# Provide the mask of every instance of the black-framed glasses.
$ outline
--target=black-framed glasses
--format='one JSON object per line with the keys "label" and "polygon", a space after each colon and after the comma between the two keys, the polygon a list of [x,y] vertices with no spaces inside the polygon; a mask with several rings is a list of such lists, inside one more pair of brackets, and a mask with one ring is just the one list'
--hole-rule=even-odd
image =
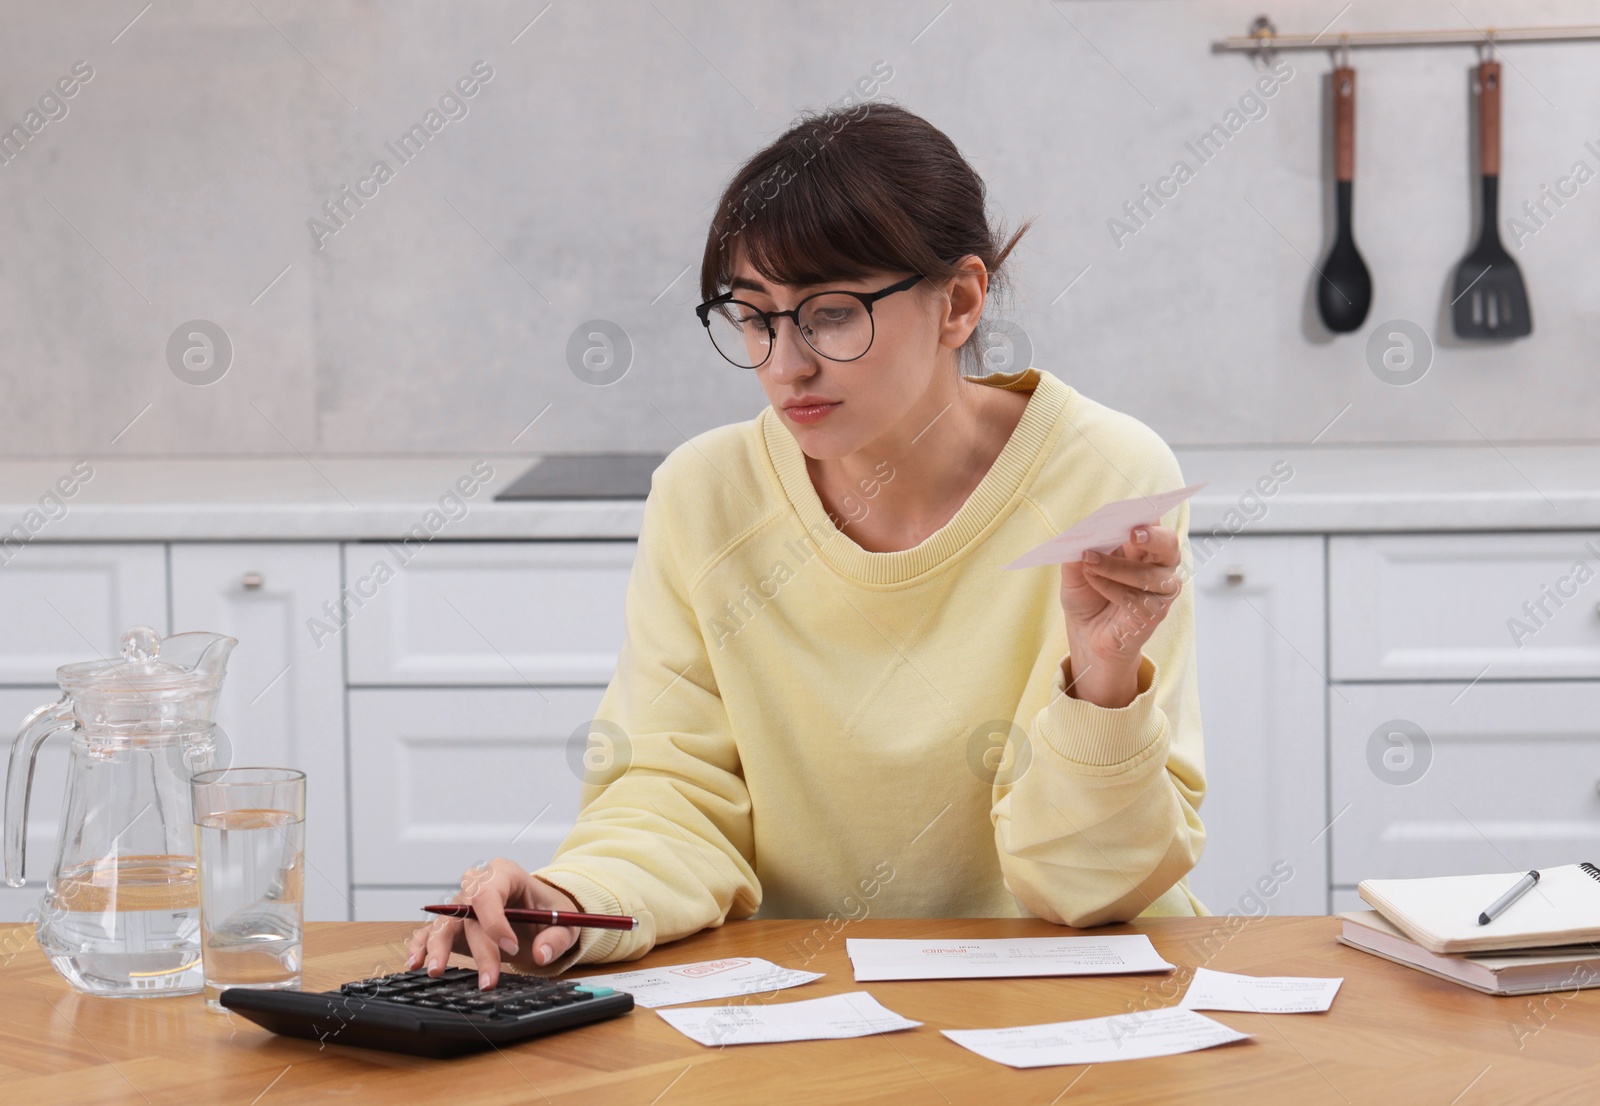
{"label": "black-framed glasses", "polygon": [[808,346],[825,359],[843,362],[854,361],[868,352],[875,334],[872,305],[882,298],[910,288],[924,278],[919,273],[875,292],[825,291],[812,294],[787,311],[764,311],[735,297],[731,291],[699,305],[695,310],[719,354],[736,367],[754,369],[767,362],[776,339],[776,320],[790,317]]}

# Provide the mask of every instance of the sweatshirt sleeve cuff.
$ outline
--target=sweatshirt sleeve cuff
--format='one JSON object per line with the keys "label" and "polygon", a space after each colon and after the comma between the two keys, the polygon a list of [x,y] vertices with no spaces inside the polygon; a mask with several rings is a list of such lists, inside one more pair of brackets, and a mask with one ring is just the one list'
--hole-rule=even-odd
{"label": "sweatshirt sleeve cuff", "polygon": [[1042,711],[1042,736],[1052,749],[1067,760],[1092,768],[1127,768],[1134,759],[1150,752],[1162,736],[1165,717],[1156,705],[1155,689],[1159,673],[1154,661],[1141,653],[1136,697],[1123,708],[1107,708],[1073,697],[1067,693],[1064,666],[1058,666],[1053,698]]}
{"label": "sweatshirt sleeve cuff", "polygon": [[[616,896],[584,875],[570,869],[544,869],[530,874],[566,894],[578,905],[580,911],[587,913],[625,914]],[[535,974],[555,976],[578,964],[606,962],[613,956],[621,942],[624,930],[579,929],[579,939],[567,952],[548,965],[534,969]]]}

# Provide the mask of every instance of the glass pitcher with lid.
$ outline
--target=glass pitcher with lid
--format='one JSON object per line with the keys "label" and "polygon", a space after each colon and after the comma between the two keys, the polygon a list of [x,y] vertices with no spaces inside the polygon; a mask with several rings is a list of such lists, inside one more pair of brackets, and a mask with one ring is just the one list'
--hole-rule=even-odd
{"label": "glass pitcher with lid", "polygon": [[212,721],[228,657],[238,640],[214,633],[183,633],[163,639],[149,627],[135,627],[122,637],[120,658],[64,665],[57,670],[62,699],[35,710],[25,721],[10,754],[5,807],[5,876],[9,886],[24,886],[26,818],[36,755],[45,739],[59,730],[70,729],[71,746],[58,856],[50,870],[37,924],[37,941],[55,968],[78,990],[107,997],[193,994],[203,990],[198,884],[189,781],[194,773],[228,765],[228,740]]}

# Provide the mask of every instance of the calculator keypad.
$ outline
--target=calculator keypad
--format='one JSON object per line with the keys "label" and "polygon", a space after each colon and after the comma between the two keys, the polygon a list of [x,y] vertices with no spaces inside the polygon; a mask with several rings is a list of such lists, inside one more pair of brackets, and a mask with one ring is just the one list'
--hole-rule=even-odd
{"label": "calculator keypad", "polygon": [[503,972],[495,989],[480,990],[476,971],[453,966],[434,979],[423,969],[345,983],[338,991],[343,995],[502,1020],[527,1018],[552,1009],[576,1004],[614,993],[608,988],[588,985],[578,981],[551,979]]}

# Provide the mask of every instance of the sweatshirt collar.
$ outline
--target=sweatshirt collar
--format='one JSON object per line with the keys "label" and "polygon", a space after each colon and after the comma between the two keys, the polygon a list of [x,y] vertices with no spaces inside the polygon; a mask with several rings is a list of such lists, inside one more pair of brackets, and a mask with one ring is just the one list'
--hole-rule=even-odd
{"label": "sweatshirt collar", "polygon": [[1020,419],[994,463],[954,517],[912,549],[889,552],[868,552],[835,528],[811,480],[803,450],[769,405],[756,419],[773,472],[806,531],[818,538],[822,557],[842,575],[866,585],[900,585],[937,568],[994,528],[1030,481],[1048,454],[1047,446],[1060,431],[1063,414],[1077,393],[1045,370],[1030,368],[1016,372],[965,378],[972,382],[1032,393]]}

